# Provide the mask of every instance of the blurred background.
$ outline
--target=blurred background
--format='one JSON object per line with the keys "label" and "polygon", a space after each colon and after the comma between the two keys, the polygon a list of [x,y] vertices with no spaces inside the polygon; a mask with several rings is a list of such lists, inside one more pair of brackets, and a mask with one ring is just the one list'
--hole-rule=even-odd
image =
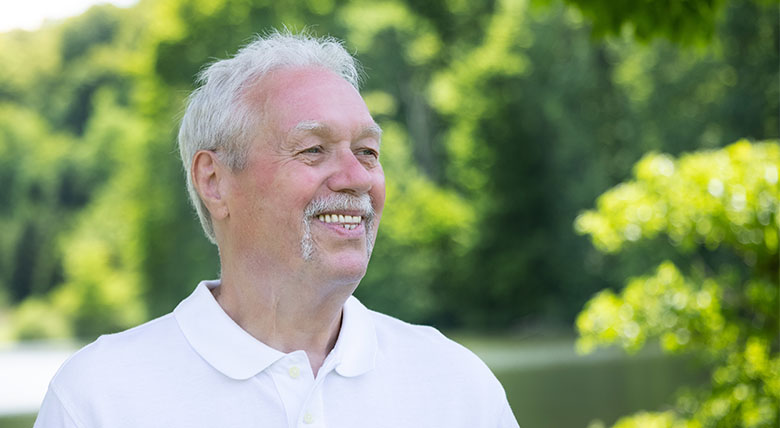
{"label": "blurred background", "polygon": [[[209,61],[231,55],[255,33],[282,27],[341,38],[366,68],[362,94],[384,132],[382,160],[386,172],[388,200],[369,272],[355,294],[369,307],[412,322],[432,324],[478,353],[500,377],[521,427],[776,427],[780,421],[778,232],[780,191],[778,2],[763,0],[660,0],[628,3],[611,0],[309,0],[295,3],[258,0],[143,0],[97,5],[74,16],[16,29],[4,23],[0,45],[0,427],[31,426],[49,378],[70,353],[101,334],[119,331],[171,311],[201,280],[218,276],[216,249],[208,243],[187,200],[175,138],[179,118],[198,71]],[[4,3],[0,10],[6,21],[20,6]]]}

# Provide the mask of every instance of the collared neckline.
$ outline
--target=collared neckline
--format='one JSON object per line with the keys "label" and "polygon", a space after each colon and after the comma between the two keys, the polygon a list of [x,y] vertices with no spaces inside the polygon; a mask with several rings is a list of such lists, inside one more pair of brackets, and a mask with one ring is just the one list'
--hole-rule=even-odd
{"label": "collared neckline", "polygon": [[[256,376],[287,354],[275,349],[256,339],[238,325],[224,312],[210,291],[220,285],[220,280],[201,281],[192,294],[182,301],[174,310],[174,316],[185,337],[195,351],[214,368],[232,379],[243,380]],[[329,357],[333,359],[337,373],[346,377],[358,376],[374,368],[377,349],[377,342],[375,328],[369,312],[354,296],[350,296],[344,305],[341,329],[337,341]]]}
{"label": "collared neckline", "polygon": [[257,340],[232,320],[218,304],[210,291],[220,285],[220,280],[200,282],[192,294],[180,303],[174,310],[174,315],[181,330],[193,349],[212,366],[230,378],[241,380],[253,377],[284,356],[285,354]]}
{"label": "collared neckline", "polygon": [[350,296],[344,304],[342,315],[342,324],[336,344],[331,352],[338,362],[335,368],[338,374],[347,377],[359,376],[373,369],[375,365],[378,346],[375,327],[369,310],[354,296]]}

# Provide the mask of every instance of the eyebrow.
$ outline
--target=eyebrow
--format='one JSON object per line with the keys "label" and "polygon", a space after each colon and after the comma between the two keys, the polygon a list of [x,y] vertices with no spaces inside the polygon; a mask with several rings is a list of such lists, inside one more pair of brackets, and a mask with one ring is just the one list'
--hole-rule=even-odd
{"label": "eyebrow", "polygon": [[[334,132],[332,128],[325,123],[310,120],[298,123],[291,131],[298,133],[299,132],[310,133],[326,139],[334,139]],[[357,139],[358,140],[365,138],[374,138],[380,141],[383,131],[375,122],[362,128],[358,134]]]}

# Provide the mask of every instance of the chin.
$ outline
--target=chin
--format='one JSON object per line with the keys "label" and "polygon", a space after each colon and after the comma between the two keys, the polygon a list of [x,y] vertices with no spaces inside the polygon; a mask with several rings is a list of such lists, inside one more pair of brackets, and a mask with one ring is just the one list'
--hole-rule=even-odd
{"label": "chin", "polygon": [[[331,263],[328,263],[323,260],[319,260],[321,264],[318,269],[322,274],[322,279],[329,278],[337,282],[356,283],[360,281],[366,274],[368,261],[364,255],[361,259],[349,258],[340,258],[337,260],[331,260]],[[317,258],[315,254],[315,259]]]}

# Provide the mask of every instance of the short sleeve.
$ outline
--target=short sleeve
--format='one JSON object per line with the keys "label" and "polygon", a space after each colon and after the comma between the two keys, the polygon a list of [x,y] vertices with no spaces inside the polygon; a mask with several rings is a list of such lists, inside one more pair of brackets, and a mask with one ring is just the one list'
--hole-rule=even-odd
{"label": "short sleeve", "polygon": [[499,428],[519,428],[518,422],[515,418],[511,408],[506,401],[499,420]]}
{"label": "short sleeve", "polygon": [[51,386],[50,386],[43,401],[33,428],[83,428],[76,423]]}

